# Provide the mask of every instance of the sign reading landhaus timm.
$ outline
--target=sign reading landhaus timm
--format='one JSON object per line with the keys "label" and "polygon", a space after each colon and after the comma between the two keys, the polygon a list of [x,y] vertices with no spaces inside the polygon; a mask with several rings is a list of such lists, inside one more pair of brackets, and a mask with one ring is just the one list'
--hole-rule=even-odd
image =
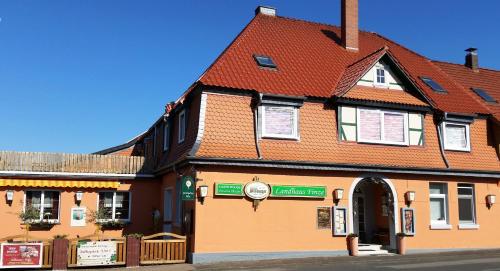
{"label": "sign reading landhaus timm", "polygon": [[244,196],[243,190],[244,186],[243,184],[233,183],[216,183],[215,186],[215,195],[220,196]]}
{"label": "sign reading landhaus timm", "polygon": [[270,197],[295,197],[318,198],[326,198],[327,192],[326,186],[309,186],[287,185],[275,185],[271,184],[271,192]]}

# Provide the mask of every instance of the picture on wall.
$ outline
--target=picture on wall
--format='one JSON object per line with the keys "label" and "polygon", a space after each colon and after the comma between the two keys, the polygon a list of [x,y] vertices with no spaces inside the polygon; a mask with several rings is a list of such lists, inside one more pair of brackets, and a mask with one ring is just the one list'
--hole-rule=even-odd
{"label": "picture on wall", "polygon": [[415,218],[414,209],[412,208],[402,208],[401,214],[402,224],[402,230],[404,234],[409,235],[415,235]]}
{"label": "picture on wall", "polygon": [[346,236],[347,234],[347,208],[343,207],[333,207],[333,235],[336,236]]}
{"label": "picture on wall", "polygon": [[317,210],[317,225],[318,229],[330,229],[331,227],[331,208],[329,207],[318,207]]}
{"label": "picture on wall", "polygon": [[71,226],[74,227],[82,227],[86,226],[86,208],[82,207],[73,207],[75,208],[71,208]]}

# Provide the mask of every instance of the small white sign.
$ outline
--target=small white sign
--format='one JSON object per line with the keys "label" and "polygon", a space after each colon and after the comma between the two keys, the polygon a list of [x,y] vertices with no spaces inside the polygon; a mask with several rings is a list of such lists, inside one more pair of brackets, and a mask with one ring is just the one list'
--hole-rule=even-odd
{"label": "small white sign", "polygon": [[262,182],[258,181],[253,181],[246,184],[244,190],[245,194],[250,198],[256,200],[260,200],[264,199],[268,197],[270,193],[270,189],[268,185]]}
{"label": "small white sign", "polygon": [[77,246],[77,266],[93,266],[108,265],[112,265],[116,264],[117,260],[117,243],[114,241],[88,241],[90,242],[80,241]]}
{"label": "small white sign", "polygon": [[73,207],[75,208],[71,208],[71,226],[74,227],[82,227],[86,226],[86,208],[84,207]]}

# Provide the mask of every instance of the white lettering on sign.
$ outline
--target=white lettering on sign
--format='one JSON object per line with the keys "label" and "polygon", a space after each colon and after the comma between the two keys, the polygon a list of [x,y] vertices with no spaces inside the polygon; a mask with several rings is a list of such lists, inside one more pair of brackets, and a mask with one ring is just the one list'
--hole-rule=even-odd
{"label": "white lettering on sign", "polygon": [[244,190],[246,195],[250,198],[252,199],[259,200],[264,199],[268,197],[270,193],[270,189],[268,185],[264,183],[257,181],[252,181],[254,182],[247,183]]}

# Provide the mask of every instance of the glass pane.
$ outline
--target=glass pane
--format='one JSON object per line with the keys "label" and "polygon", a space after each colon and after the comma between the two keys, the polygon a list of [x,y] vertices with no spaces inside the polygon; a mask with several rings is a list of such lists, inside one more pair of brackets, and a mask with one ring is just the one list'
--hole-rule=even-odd
{"label": "glass pane", "polygon": [[444,206],[444,199],[438,198],[431,198],[430,201],[431,221],[441,221],[445,222],[446,218]]}
{"label": "glass pane", "polygon": [[471,188],[467,188],[459,187],[458,190],[458,194],[461,195],[468,196],[472,196],[473,194],[473,189]]}
{"label": "glass pane", "polygon": [[41,191],[27,191],[26,194],[26,206],[28,206],[38,209],[42,208],[41,207]]}
{"label": "glass pane", "polygon": [[284,107],[266,106],[264,114],[265,114],[265,134],[279,135],[294,136],[294,108],[290,107]]}
{"label": "glass pane", "polygon": [[59,195],[60,193],[56,191],[46,191],[44,192],[43,215],[43,219],[58,219],[59,211]]}
{"label": "glass pane", "polygon": [[116,195],[116,200],[115,219],[129,219],[129,193],[127,192],[121,193],[117,192]]}
{"label": "glass pane", "polygon": [[466,131],[466,127],[462,125],[446,124],[446,144],[448,147],[455,148],[466,148],[467,146]]}
{"label": "glass pane", "polygon": [[430,194],[445,194],[445,189],[444,184],[438,183],[431,183],[430,186]]}
{"label": "glass pane", "polygon": [[385,70],[383,69],[377,69],[377,83],[384,84],[385,82]]}
{"label": "glass pane", "polygon": [[473,204],[472,199],[460,199],[458,200],[459,206],[459,221],[461,222],[474,223],[473,218]]}
{"label": "glass pane", "polygon": [[392,113],[384,113],[384,130],[385,140],[391,142],[396,142],[401,143],[405,141],[404,134],[404,115]]}
{"label": "glass pane", "polygon": [[99,206],[100,212],[102,216],[100,219],[112,219],[113,198],[113,192],[100,192],[99,195]]}
{"label": "glass pane", "polygon": [[381,127],[380,112],[376,110],[370,110],[360,109],[360,139],[364,140],[375,141],[381,141]]}

